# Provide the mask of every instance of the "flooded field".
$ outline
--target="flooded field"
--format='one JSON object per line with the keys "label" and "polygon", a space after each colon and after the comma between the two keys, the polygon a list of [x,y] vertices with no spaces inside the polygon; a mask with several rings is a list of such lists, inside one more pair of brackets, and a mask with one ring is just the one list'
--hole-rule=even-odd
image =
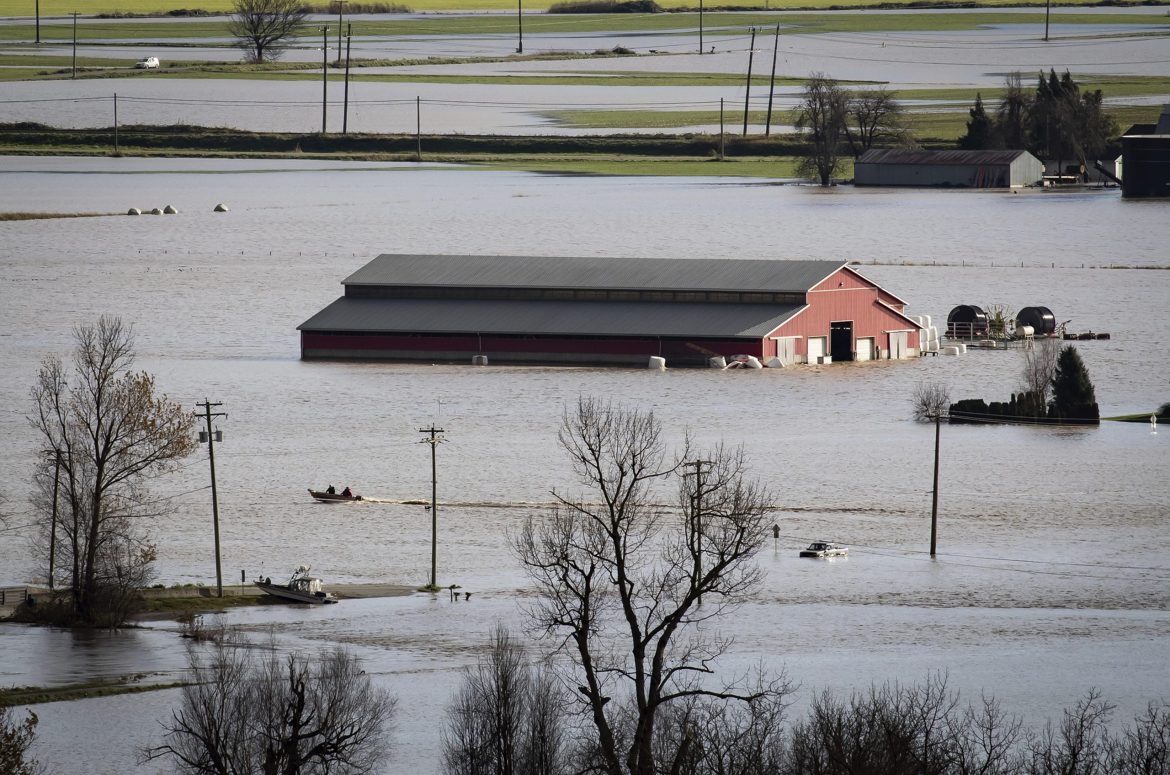
{"label": "flooded field", "polygon": [[[1115,76],[1167,77],[1170,67],[1164,53],[1170,25],[1159,8],[1054,9],[1048,39],[1035,11],[1015,24],[1011,10],[997,15],[1007,22],[970,29],[906,30],[888,29],[811,33],[776,16],[782,34],[774,39],[772,17],[721,15],[722,23],[709,25],[701,44],[697,28],[663,29],[595,29],[572,17],[537,15],[526,23],[523,46],[526,54],[559,54],[562,58],[533,61],[443,63],[453,58],[509,58],[519,43],[514,18],[496,14],[481,33],[447,34],[444,17],[412,33],[389,35],[362,34],[362,25],[384,17],[354,17],[353,59],[410,62],[407,66],[354,68],[347,101],[338,69],[324,96],[319,78],[304,73],[296,80],[247,80],[236,77],[186,79],[167,75],[169,64],[200,61],[239,61],[240,53],[227,39],[169,39],[152,42],[118,39],[115,22],[98,23],[112,30],[101,45],[81,46],[80,56],[125,61],[126,77],[6,82],[0,91],[6,121],[33,121],[60,127],[105,127],[114,124],[114,94],[120,124],[188,124],[262,131],[319,132],[324,98],[327,130],[381,133],[422,133],[577,134],[597,132],[555,120],[558,110],[717,111],[724,99],[731,132],[746,96],[743,83],[629,85],[630,76],[692,77],[704,74],[746,74],[753,43],[750,25],[766,19],[755,41],[755,75],[766,76],[775,44],[778,77],[802,79],[819,72],[839,80],[886,84],[892,89],[1000,88],[1007,73],[1019,70],[1028,84],[1039,70],[1071,71],[1078,80]],[[287,51],[288,62],[322,62],[321,40],[304,38]],[[775,91],[774,109],[783,112],[796,106],[801,87],[782,83]],[[1110,95],[1110,103],[1159,105],[1170,98],[1167,93]],[[36,49],[37,54],[57,57],[64,68],[72,51],[69,41],[55,40]],[[163,59],[162,70],[145,75],[131,71],[132,62],[148,53]],[[608,83],[530,83],[532,78],[577,75],[610,79]],[[763,111],[769,95],[766,83],[751,87],[752,108]],[[870,12],[887,26],[912,17],[914,12]],[[0,53],[30,54],[26,42],[0,44]],[[606,126],[605,131],[659,132],[632,120],[632,127]],[[579,58],[618,48],[640,56]],[[703,123],[670,130],[717,132],[718,124]],[[329,61],[338,59],[334,37],[327,37]]]}
{"label": "flooded field", "polygon": [[[933,428],[911,422],[909,394],[922,380],[947,383],[954,397],[1005,398],[1019,386],[1019,354],[975,351],[963,357],[743,372],[300,362],[296,326],[341,294],[341,280],[381,252],[825,259],[847,260],[937,321],[960,303],[1048,306],[1072,330],[1109,331],[1113,338],[1079,345],[1104,415],[1151,410],[1170,398],[1166,204],[1123,202],[1115,191],[1001,193],[831,189],[733,180],[576,178],[407,165],[176,160],[0,158],[0,211],[113,212],[172,204],[178,215],[5,222],[1,228],[0,390],[10,401],[0,420],[0,481],[13,526],[31,521],[25,487],[39,443],[25,420],[28,390],[42,356],[69,352],[72,326],[111,312],[136,325],[139,362],[170,396],[192,407],[205,398],[223,403],[225,440],[216,448],[225,580],[287,573],[303,562],[328,581],[422,584],[429,569],[430,519],[418,502],[430,498],[430,459],[417,430],[436,420],[448,432],[439,452],[439,583],[460,583],[474,597],[454,604],[444,595],[349,601],[315,610],[273,607],[234,610],[226,618],[261,639],[272,629],[285,649],[348,644],[401,700],[394,771],[438,772],[439,721],[452,691],[495,620],[522,628],[526,583],[509,550],[507,534],[550,501],[550,491],[577,488],[554,441],[559,415],[582,394],[654,409],[676,442],[688,428],[702,444],[743,444],[756,474],[776,489],[780,537],[760,555],[765,584],[721,629],[736,640],[726,671],[762,661],[801,682],[800,703],[823,686],[848,690],[887,680],[916,681],[939,669],[969,698],[984,690],[1033,723],[1041,723],[1097,685],[1126,721],[1170,687],[1170,429],[1153,434],[1147,424],[1106,423],[1095,429],[943,427],[938,560],[928,559]],[[172,623],[150,623],[141,631],[89,636],[0,625],[4,685],[51,685],[130,673],[180,675],[186,658]],[[172,691],[39,706],[39,755],[54,772],[136,772],[133,747],[153,742],[178,693]],[[215,583],[206,452],[201,448],[180,472],[154,484],[177,508],[154,525],[162,583]],[[0,532],[0,586],[36,577],[22,530]],[[333,506],[310,502],[305,489],[332,483],[384,502]],[[850,544],[845,561],[800,561],[795,552],[813,539]]]}

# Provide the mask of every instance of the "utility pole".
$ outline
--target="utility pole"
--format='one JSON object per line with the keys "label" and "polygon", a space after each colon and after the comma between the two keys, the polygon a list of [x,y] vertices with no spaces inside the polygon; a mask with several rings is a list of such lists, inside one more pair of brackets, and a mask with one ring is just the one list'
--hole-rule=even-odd
{"label": "utility pole", "polygon": [[754,44],[756,33],[756,27],[751,27],[751,40],[749,50],[749,60],[747,72],[747,77],[745,89],[745,101],[743,125],[743,136],[747,135],[749,105],[752,70],[752,66],[754,57]]}
{"label": "utility pole", "polygon": [[78,12],[72,12],[71,14],[73,18],[73,33],[72,56],[71,78],[76,79],[76,64],[77,42],[77,22]]}
{"label": "utility pole", "polygon": [[724,143],[724,98],[720,98],[720,128],[719,151],[719,159],[724,160],[724,152],[725,148]]}
{"label": "utility pole", "polygon": [[58,509],[58,498],[62,452],[58,449],[54,449],[54,476],[52,506],[52,518],[50,534],[48,585],[50,590],[54,590],[55,580],[55,559],[56,537],[56,528],[59,514]]}
{"label": "utility pole", "polygon": [[40,0],[36,0],[35,7],[35,12],[36,20],[35,27],[36,31],[35,36],[35,42],[38,46],[41,43],[40,36],[39,1]]}
{"label": "utility pole", "polygon": [[704,55],[704,5],[703,0],[699,0],[699,54]]}
{"label": "utility pole", "polygon": [[343,6],[346,4],[347,0],[337,0],[338,4],[338,45],[337,49],[338,57],[338,61],[340,62],[342,47],[341,48],[342,40]]}
{"label": "utility pole", "polygon": [[437,558],[437,480],[436,457],[436,446],[445,441],[439,434],[446,432],[441,428],[436,428],[433,423],[429,428],[419,429],[420,433],[429,434],[429,438],[422,439],[419,443],[426,443],[430,445],[431,455],[432,481],[431,513],[432,523],[431,570],[430,574],[429,589],[433,591],[437,590],[436,576]]}
{"label": "utility pole", "polygon": [[518,18],[517,16],[518,24],[518,41],[517,54],[523,54],[523,42],[522,19],[522,0],[517,0]]}
{"label": "utility pole", "polygon": [[937,518],[938,496],[940,435],[941,419],[941,412],[937,412],[934,416],[935,428],[934,464],[933,481],[932,506],[931,524],[930,557],[935,559],[937,542]]}
{"label": "utility pole", "polygon": [[204,402],[195,406],[203,408],[202,414],[206,422],[206,431],[199,432],[199,442],[208,443],[211,480],[215,552],[217,584],[217,596],[222,598],[222,577],[218,505],[214,459],[214,443],[222,440],[222,431],[212,431],[212,419],[218,417],[227,417],[227,413],[219,412],[211,412],[212,408],[222,406],[219,402],[212,403],[205,398]]}
{"label": "utility pole", "polygon": [[114,136],[114,152],[116,156],[119,151],[119,134],[117,108],[117,96],[114,92],[113,99]]}
{"label": "utility pole", "polygon": [[1050,8],[1051,0],[1046,0],[1045,26],[1044,41],[1047,42],[1049,41],[1049,22]]}
{"label": "utility pole", "polygon": [[[692,515],[692,548],[694,560],[693,571],[695,583],[701,585],[702,575],[702,504],[704,481],[704,472],[703,467],[712,465],[714,461],[700,460],[683,463],[683,467],[695,469],[693,474],[684,474],[684,477],[693,475],[695,479],[695,487],[691,497]],[[696,602],[701,606],[702,600],[700,591]]]}
{"label": "utility pole", "polygon": [[770,123],[772,115],[775,76],[776,72],[780,24],[777,22],[774,43],[774,48],[769,88],[769,95],[765,129],[765,136],[769,136],[770,132]]}
{"label": "utility pole", "polygon": [[323,85],[322,108],[322,126],[321,133],[324,135],[327,131],[327,69],[328,65],[327,60],[327,40],[328,30],[327,26],[322,26],[323,40],[322,50],[323,52]]}
{"label": "utility pole", "polygon": [[345,66],[344,89],[343,114],[343,135],[347,134],[348,112],[348,97],[350,62],[350,56],[352,33],[352,24],[347,25],[346,40],[346,53]]}
{"label": "utility pole", "polygon": [[421,162],[421,97],[416,95],[416,161]]}

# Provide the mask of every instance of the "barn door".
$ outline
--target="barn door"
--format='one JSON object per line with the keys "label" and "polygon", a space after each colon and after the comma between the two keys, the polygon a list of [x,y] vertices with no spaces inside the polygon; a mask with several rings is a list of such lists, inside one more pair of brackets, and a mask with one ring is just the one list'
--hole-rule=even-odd
{"label": "barn door", "polygon": [[890,359],[903,359],[907,356],[908,342],[908,332],[901,331],[901,332],[889,332],[890,344]]}
{"label": "barn door", "polygon": [[785,367],[790,366],[796,362],[796,337],[782,337],[776,339],[776,345],[777,349],[776,356]]}
{"label": "barn door", "polygon": [[825,337],[809,337],[808,342],[807,363],[814,364],[819,362],[821,358],[825,355]]}
{"label": "barn door", "polygon": [[854,360],[853,321],[841,321],[830,323],[830,354],[835,362]]}
{"label": "barn door", "polygon": [[873,359],[873,355],[874,339],[865,337],[856,339],[856,347],[855,360],[860,361],[867,361]]}

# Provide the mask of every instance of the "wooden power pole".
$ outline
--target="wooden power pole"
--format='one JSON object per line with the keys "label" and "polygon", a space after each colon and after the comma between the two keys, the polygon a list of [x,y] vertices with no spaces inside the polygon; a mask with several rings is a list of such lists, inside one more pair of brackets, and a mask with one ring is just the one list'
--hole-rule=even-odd
{"label": "wooden power pole", "polygon": [[420,443],[426,443],[430,445],[431,454],[432,486],[431,506],[432,530],[431,565],[429,587],[432,591],[437,589],[437,578],[436,574],[437,562],[437,483],[436,446],[445,440],[439,435],[445,432],[442,428],[436,428],[433,423],[429,428],[419,429],[420,433],[428,434],[429,438],[422,439]]}
{"label": "wooden power pole", "polygon": [[205,398],[205,402],[195,405],[203,409],[202,415],[206,422],[206,431],[200,431],[200,442],[208,443],[210,468],[213,514],[215,557],[217,584],[217,596],[222,598],[222,576],[218,506],[214,460],[214,443],[222,440],[222,431],[213,431],[212,424],[213,418],[222,417],[227,417],[227,413],[211,411],[213,407],[222,406],[219,402],[212,403]]}
{"label": "wooden power pole", "polygon": [[931,524],[930,555],[933,559],[936,555],[937,535],[938,486],[939,482],[939,459],[941,416],[941,412],[937,412],[934,416],[935,426],[935,437],[933,483]]}

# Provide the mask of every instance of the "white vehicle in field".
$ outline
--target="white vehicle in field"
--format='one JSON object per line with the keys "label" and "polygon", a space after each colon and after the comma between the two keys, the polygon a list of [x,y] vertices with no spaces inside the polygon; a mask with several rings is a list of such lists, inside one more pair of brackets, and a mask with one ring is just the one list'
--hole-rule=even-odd
{"label": "white vehicle in field", "polygon": [[145,57],[137,61],[134,67],[137,69],[156,69],[160,67],[160,63],[157,57],[149,56],[151,57]]}
{"label": "white vehicle in field", "polygon": [[839,544],[824,542],[814,542],[809,545],[807,549],[800,551],[799,556],[803,557],[822,558],[843,557],[848,555],[848,547]]}

